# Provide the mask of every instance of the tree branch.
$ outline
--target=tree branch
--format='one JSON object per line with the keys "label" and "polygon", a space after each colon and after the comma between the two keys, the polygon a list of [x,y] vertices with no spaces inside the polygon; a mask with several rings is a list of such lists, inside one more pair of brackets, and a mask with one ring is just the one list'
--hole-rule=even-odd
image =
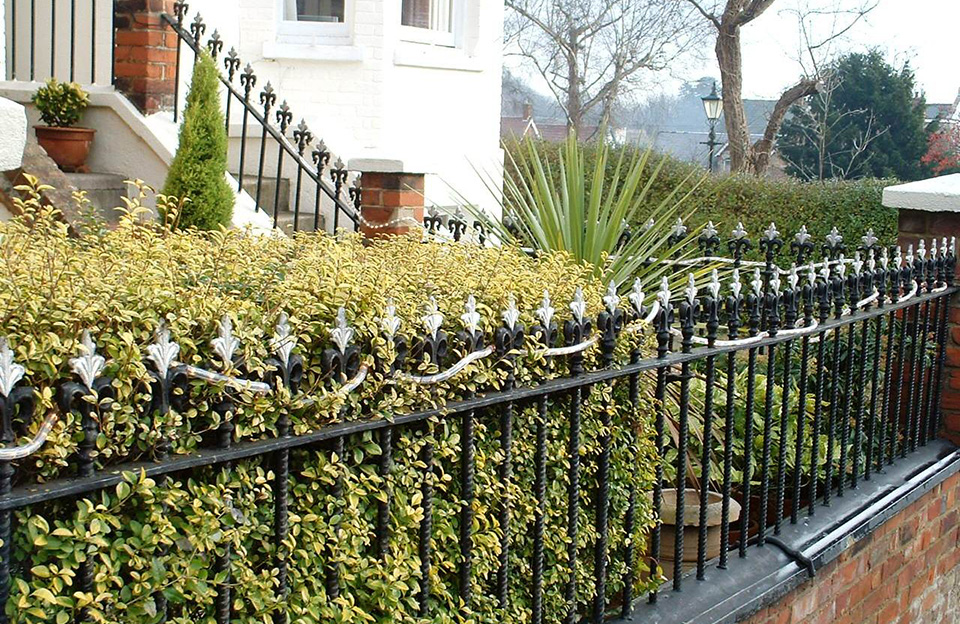
{"label": "tree branch", "polygon": [[709,12],[696,0],[687,0],[700,14],[714,25],[718,30],[720,27],[720,20],[716,16]]}
{"label": "tree branch", "polygon": [[752,149],[752,158],[754,170],[761,174],[769,162],[773,144],[785,116],[791,106],[802,98],[817,93],[819,84],[817,80],[805,78],[781,94],[768,120],[763,137],[756,142]]}

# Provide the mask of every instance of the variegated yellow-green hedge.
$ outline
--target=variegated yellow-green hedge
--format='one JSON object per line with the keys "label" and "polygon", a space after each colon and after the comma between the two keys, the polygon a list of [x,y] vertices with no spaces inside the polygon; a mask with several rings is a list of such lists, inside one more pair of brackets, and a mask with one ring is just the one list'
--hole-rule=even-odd
{"label": "variegated yellow-green hedge", "polygon": [[[426,427],[397,429],[393,470],[385,481],[375,471],[381,452],[373,433],[348,437],[343,458],[320,446],[291,454],[290,537],[280,546],[273,540],[272,466],[268,457],[174,476],[163,484],[131,472],[127,483],[88,498],[39,505],[16,512],[13,550],[14,580],[7,612],[15,623],[71,622],[82,608],[91,622],[156,622],[158,591],[167,598],[171,622],[213,622],[215,592],[226,577],[215,572],[217,558],[230,548],[233,622],[271,622],[276,609],[286,609],[292,622],[525,622],[530,617],[535,406],[518,405],[514,427],[513,478],[508,486],[499,480],[498,413],[478,413],[472,604],[461,605],[458,596],[461,442],[459,417],[433,418]],[[319,366],[338,307],[343,306],[368,364],[390,361],[392,348],[379,321],[390,296],[409,339],[424,331],[419,320],[429,296],[435,297],[451,334],[459,329],[464,299],[475,294],[488,337],[500,322],[500,314],[513,296],[528,328],[545,289],[550,291],[562,322],[576,285],[583,286],[590,314],[598,313],[603,286],[561,255],[532,259],[513,249],[429,243],[398,237],[368,245],[349,235],[340,240],[321,234],[284,238],[229,231],[212,233],[178,232],[139,223],[137,201],[114,231],[90,230],[76,237],[32,200],[21,206],[25,217],[0,226],[0,327],[27,373],[23,382],[38,389],[38,411],[54,408],[54,384],[69,377],[69,359],[78,353],[81,331],[90,329],[112,380],[115,402],[101,414],[96,460],[99,470],[150,458],[160,434],[171,440],[173,454],[193,452],[221,422],[209,405],[222,389],[194,382],[187,408],[161,419],[145,412],[145,350],[162,319],[181,348],[179,361],[211,367],[215,357],[210,342],[223,315],[231,316],[250,375],[263,373],[273,329],[282,311],[288,313],[306,369],[301,392],[319,400],[309,409],[285,396],[236,397],[234,444],[273,436],[279,414],[289,413],[295,434],[317,429],[343,418],[389,418],[502,387],[507,369],[495,357],[477,363],[447,383],[429,389],[387,381],[382,363],[345,404]],[[592,598],[593,513],[601,410],[610,410],[613,423],[609,597],[617,600],[626,568],[621,555],[629,539],[639,562],[653,516],[645,492],[651,488],[654,460],[647,410],[629,406],[624,384],[594,386],[583,404],[579,600],[584,607]],[[558,621],[565,607],[568,399],[559,398],[549,406],[545,586],[546,621]],[[60,420],[41,451],[16,465],[18,485],[73,476],[77,444],[82,438],[77,416],[68,413]],[[418,619],[416,600],[421,578],[416,538],[424,512],[422,446],[434,443],[433,559],[429,617]],[[499,614],[493,595],[501,532],[495,511],[507,500],[512,508],[510,610]],[[373,544],[377,502],[386,490],[392,494],[390,557],[380,562]],[[551,369],[526,350],[516,360],[517,384],[534,384],[565,371],[560,361]],[[637,493],[637,529],[626,536],[623,522],[631,484]],[[289,596],[277,599],[276,557],[289,561]],[[94,591],[81,591],[77,573],[82,560],[94,564]],[[326,573],[334,565],[340,569],[339,598],[327,594]],[[637,334],[618,346],[621,360],[643,338]],[[339,476],[346,496],[332,496]],[[177,206],[160,197],[169,214]],[[642,574],[634,593],[647,586]],[[598,354],[587,353],[588,367]]]}

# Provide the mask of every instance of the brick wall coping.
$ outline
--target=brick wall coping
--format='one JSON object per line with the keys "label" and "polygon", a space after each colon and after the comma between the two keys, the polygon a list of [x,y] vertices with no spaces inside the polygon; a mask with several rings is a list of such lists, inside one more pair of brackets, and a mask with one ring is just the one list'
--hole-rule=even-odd
{"label": "brick wall coping", "polygon": [[[960,448],[944,440],[935,440],[927,446],[919,449],[904,461],[886,469],[839,498],[833,497],[830,507],[817,506],[815,517],[807,516],[805,510],[798,525],[785,524],[778,539],[786,548],[782,548],[770,541],[763,547],[750,547],[747,559],[731,556],[726,571],[717,570],[716,564],[708,565],[704,581],[698,581],[691,575],[681,592],[673,592],[666,588],[660,592],[657,603],[639,603],[630,617],[614,620],[615,624],[734,624],[774,603],[809,579],[808,564],[819,570],[848,550],[853,549],[894,516],[951,476],[960,472]],[[796,552],[806,556],[810,561],[797,561]]]}
{"label": "brick wall coping", "polygon": [[886,207],[934,212],[960,212],[960,173],[886,187],[883,191],[882,202]]}

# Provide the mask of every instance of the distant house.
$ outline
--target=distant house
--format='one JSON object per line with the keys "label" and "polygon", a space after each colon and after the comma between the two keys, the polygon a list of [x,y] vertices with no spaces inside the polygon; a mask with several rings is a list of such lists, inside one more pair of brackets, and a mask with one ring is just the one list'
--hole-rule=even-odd
{"label": "distant house", "polygon": [[[631,128],[619,131],[622,141],[650,147],[684,161],[699,163],[706,168],[709,163],[709,126],[700,100],[698,96],[681,99],[658,119],[656,123],[643,128]],[[768,119],[775,105],[775,100],[746,99],[744,105],[751,141],[755,141],[762,137]],[[722,117],[716,125],[716,148],[714,156],[714,170],[719,171],[729,171],[730,163],[727,135]],[[783,168],[775,154],[768,175],[775,176],[781,175]]]}
{"label": "distant house", "polygon": [[[501,115],[501,138],[506,139],[513,139],[530,137],[553,142],[560,142],[567,138],[569,130],[566,119],[544,119],[536,121],[534,115],[534,108],[532,104],[526,102],[522,108],[522,114],[518,116]],[[582,138],[591,139],[596,135],[599,128],[595,125],[584,125],[580,134]]]}

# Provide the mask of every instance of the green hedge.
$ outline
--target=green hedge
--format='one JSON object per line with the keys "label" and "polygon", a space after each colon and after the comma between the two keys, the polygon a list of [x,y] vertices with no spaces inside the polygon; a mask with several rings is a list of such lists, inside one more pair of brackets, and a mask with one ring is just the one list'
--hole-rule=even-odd
{"label": "green hedge", "polygon": [[[890,180],[868,179],[853,181],[830,181],[822,183],[807,183],[792,179],[769,179],[743,175],[707,175],[700,166],[653,153],[647,170],[652,173],[656,167],[662,166],[651,187],[650,201],[651,209],[678,187],[684,193],[693,190],[685,202],[684,213],[690,215],[689,224],[696,226],[711,220],[718,226],[722,238],[729,238],[729,233],[740,221],[754,240],[774,221],[783,238],[788,241],[804,224],[817,242],[822,242],[832,227],[837,227],[846,240],[859,244],[860,238],[871,227],[883,243],[895,243],[897,232],[897,211],[881,205],[882,189],[895,182]],[[556,153],[561,147],[545,145],[543,154]],[[587,148],[585,157],[590,160],[596,151]],[[516,148],[516,143],[506,143],[508,153]],[[616,161],[615,155],[611,160],[611,178]],[[507,173],[511,173],[508,161]]]}
{"label": "green hedge", "polygon": [[[371,433],[349,437],[344,458],[321,446],[291,453],[290,537],[281,545],[273,540],[272,464],[269,457],[174,475],[164,484],[133,473],[117,488],[84,498],[37,505],[16,512],[12,555],[14,581],[6,613],[17,623],[72,622],[83,607],[93,622],[156,623],[158,591],[169,601],[171,623],[212,623],[215,594],[224,577],[215,573],[218,555],[231,548],[234,622],[269,622],[280,607],[294,623],[418,622],[416,599],[420,582],[417,536],[424,513],[422,447],[434,443],[433,563],[429,622],[520,622],[529,619],[532,548],[534,431],[539,417],[534,405],[516,406],[511,484],[500,480],[499,413],[478,412],[473,577],[476,599],[460,605],[457,586],[461,448],[459,419],[435,418],[419,428],[399,427],[395,435],[392,474],[384,480],[376,472],[382,450]],[[80,332],[90,328],[113,380],[114,403],[99,406],[98,470],[150,458],[160,434],[171,440],[173,454],[191,453],[222,423],[210,406],[223,389],[192,382],[188,407],[162,417],[145,411],[145,349],[162,319],[181,348],[178,361],[204,366],[217,360],[210,343],[224,314],[232,316],[250,374],[264,372],[274,325],[281,311],[287,311],[305,367],[302,391],[318,403],[306,408],[281,396],[236,398],[234,444],[274,436],[279,415],[289,414],[295,434],[315,430],[343,418],[386,418],[500,387],[507,375],[503,362],[490,357],[448,382],[426,389],[385,379],[381,365],[347,401],[334,391],[319,365],[339,306],[344,306],[367,363],[391,361],[392,349],[379,320],[391,296],[408,338],[423,332],[421,318],[428,295],[436,297],[451,334],[458,329],[466,295],[475,293],[488,337],[512,295],[528,328],[545,288],[554,295],[560,323],[577,284],[584,286],[590,315],[600,311],[603,285],[559,255],[531,259],[515,249],[423,243],[412,237],[396,237],[366,246],[357,236],[338,240],[322,234],[287,237],[253,236],[238,232],[171,232],[124,217],[115,231],[75,238],[32,199],[22,209],[27,217],[1,225],[0,328],[28,373],[23,383],[37,388],[38,412],[53,408],[55,384],[69,376],[69,359],[78,354]],[[643,545],[652,522],[651,501],[639,494],[636,532],[627,536],[624,524],[630,482],[642,493],[652,486],[654,460],[648,404],[630,407],[624,383],[595,385],[583,405],[579,594],[583,610],[592,598],[593,505],[586,502],[598,486],[596,468],[603,410],[613,419],[610,553],[620,553],[627,540]],[[545,594],[546,621],[559,621],[565,607],[568,405],[562,399],[550,405],[545,425],[548,441]],[[63,416],[39,452],[16,465],[18,486],[75,475],[77,443],[82,439],[77,414]],[[497,512],[508,496],[512,509],[510,612],[499,615],[492,594],[500,551]],[[392,492],[390,557],[380,562],[372,542],[378,501],[386,490]],[[533,353],[517,358],[517,383],[528,385],[565,372],[559,361],[550,372]],[[618,554],[612,557],[608,590],[612,600],[622,588],[625,566]],[[287,559],[291,592],[278,604],[276,556]],[[77,575],[84,560],[94,565],[94,591],[81,591]],[[327,594],[326,573],[334,565],[342,571],[337,599]],[[641,337],[621,339],[619,361]],[[338,477],[349,496],[333,496]],[[649,585],[644,574],[634,589],[637,596]],[[597,365],[595,350],[587,355],[589,366]]]}

